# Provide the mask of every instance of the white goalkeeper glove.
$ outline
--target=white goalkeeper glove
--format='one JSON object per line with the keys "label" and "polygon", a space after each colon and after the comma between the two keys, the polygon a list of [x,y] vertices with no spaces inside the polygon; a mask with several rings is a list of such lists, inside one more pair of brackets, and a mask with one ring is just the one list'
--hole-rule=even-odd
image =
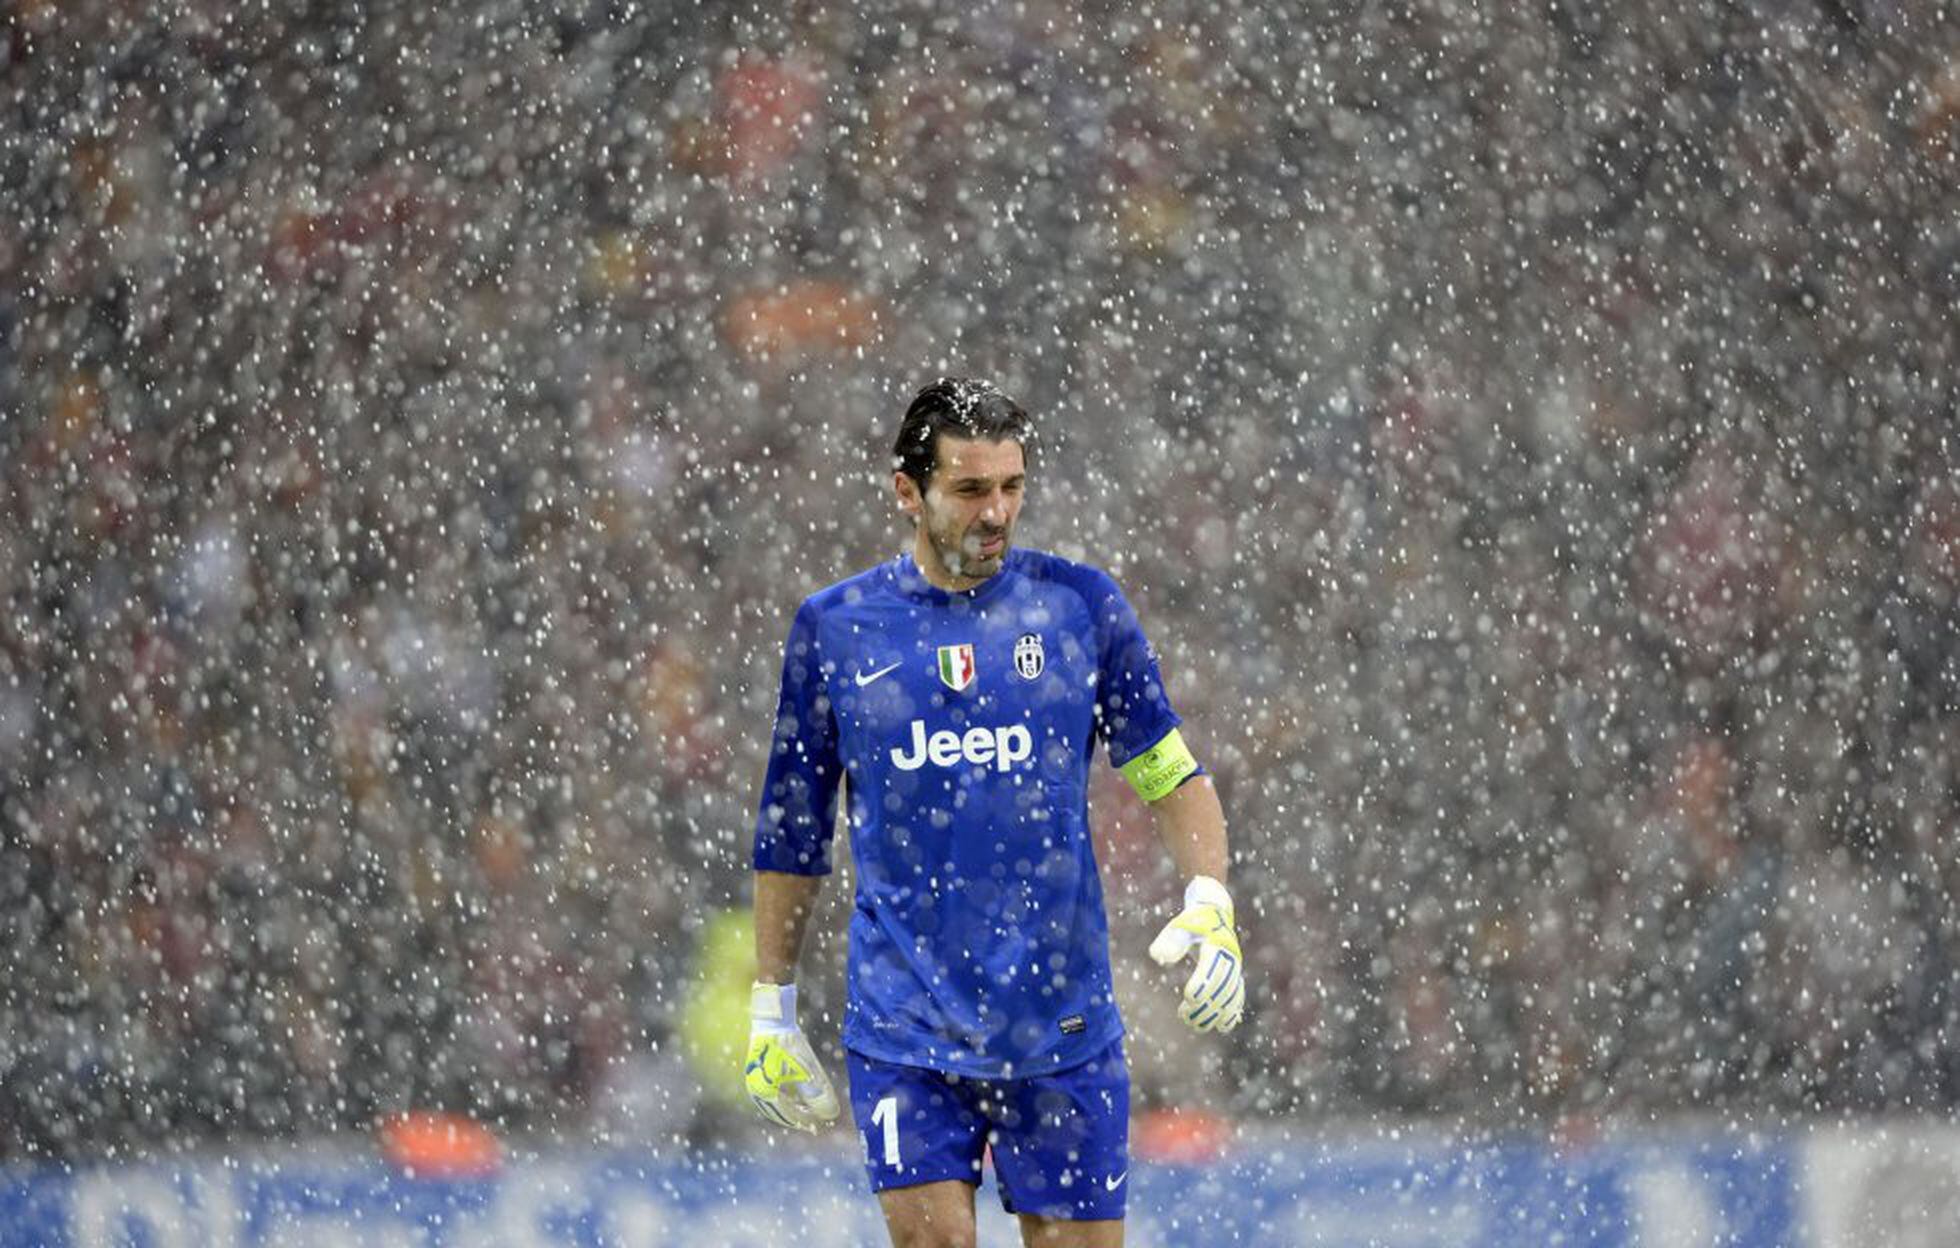
{"label": "white goalkeeper glove", "polygon": [[745,1086],[761,1115],[777,1125],[813,1132],[839,1117],[840,1105],[830,1082],[821,1069],[813,1051],[796,1021],[796,986],[756,982],[751,989],[751,1034],[745,1069]]}
{"label": "white goalkeeper glove", "polygon": [[1233,906],[1228,892],[1217,879],[1197,875],[1186,888],[1183,910],[1164,927],[1148,950],[1158,964],[1169,967],[1197,948],[1196,965],[1184,988],[1181,1017],[1197,1031],[1230,1031],[1241,1022],[1245,1001],[1243,959],[1233,925]]}

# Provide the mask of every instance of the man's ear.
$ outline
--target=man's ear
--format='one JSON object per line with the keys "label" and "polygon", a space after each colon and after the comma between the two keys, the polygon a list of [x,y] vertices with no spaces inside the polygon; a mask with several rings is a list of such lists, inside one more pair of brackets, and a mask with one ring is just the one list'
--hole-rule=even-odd
{"label": "man's ear", "polygon": [[894,472],[894,487],[901,511],[915,520],[922,514],[922,500],[917,483],[908,474],[901,472]]}

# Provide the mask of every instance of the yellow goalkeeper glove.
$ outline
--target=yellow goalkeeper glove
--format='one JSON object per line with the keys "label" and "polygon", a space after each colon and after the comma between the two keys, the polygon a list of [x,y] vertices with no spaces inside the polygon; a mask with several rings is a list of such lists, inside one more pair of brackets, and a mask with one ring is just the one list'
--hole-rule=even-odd
{"label": "yellow goalkeeper glove", "polygon": [[1242,1019],[1245,1001],[1243,959],[1233,925],[1233,907],[1229,894],[1219,880],[1199,875],[1186,888],[1184,909],[1164,927],[1148,949],[1151,957],[1162,966],[1174,965],[1194,949],[1198,951],[1196,965],[1184,988],[1181,1017],[1197,1031],[1231,1031]]}
{"label": "yellow goalkeeper glove", "polygon": [[838,1118],[841,1107],[831,1084],[821,1069],[813,1051],[796,1022],[796,988],[794,984],[781,985],[757,982],[751,988],[751,1035],[745,1069],[745,1086],[761,1115],[777,1125],[813,1132]]}

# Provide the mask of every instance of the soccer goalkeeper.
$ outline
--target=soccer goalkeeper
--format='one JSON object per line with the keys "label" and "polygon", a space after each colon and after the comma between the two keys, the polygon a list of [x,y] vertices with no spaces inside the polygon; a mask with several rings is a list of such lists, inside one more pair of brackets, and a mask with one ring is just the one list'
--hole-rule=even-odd
{"label": "soccer goalkeeper", "polygon": [[1184,743],[1153,654],[1127,601],[1105,572],[1009,544],[1025,491],[1034,428],[1020,406],[988,384],[951,378],[925,388],[908,407],[895,444],[894,493],[915,529],[906,554],[807,598],[795,615],[785,649],[778,715],[753,846],[758,973],[745,1081],[759,1111],[778,1125],[814,1130],[838,1116],[839,1100],[798,1026],[794,972],[816,891],[827,871],[838,787],[844,780],[857,878],[843,1035],[851,1106],[894,1243],[971,1242],[982,1159],[990,1142],[1003,1200],[1031,1245],[1120,1245],[1128,1175],[1128,1077],[1108,958],[1108,930],[1087,819],[1088,772],[1097,742],[1150,807],[1163,842],[1187,883],[1183,906],[1148,950],[1164,966],[1196,956],[1183,985],[1182,1017],[1198,1031],[1229,1031],[1240,1022],[1247,996],[1226,873],[1227,835],[1215,789]]}

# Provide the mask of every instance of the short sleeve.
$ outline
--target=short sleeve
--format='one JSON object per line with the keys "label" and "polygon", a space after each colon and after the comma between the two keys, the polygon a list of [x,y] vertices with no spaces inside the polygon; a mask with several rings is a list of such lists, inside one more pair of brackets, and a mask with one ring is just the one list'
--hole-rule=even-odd
{"label": "short sleeve", "polygon": [[841,771],[835,723],[826,689],[816,607],[806,601],[795,615],[785,647],[778,702],[768,764],[756,822],[752,861],[754,869],[806,875],[826,874],[831,870],[830,850]]}
{"label": "short sleeve", "polygon": [[1121,768],[1179,727],[1181,720],[1171,706],[1155,656],[1132,609],[1113,580],[1099,572],[1092,578],[1092,603],[1100,649],[1097,695],[1098,730],[1106,743],[1112,764]]}

